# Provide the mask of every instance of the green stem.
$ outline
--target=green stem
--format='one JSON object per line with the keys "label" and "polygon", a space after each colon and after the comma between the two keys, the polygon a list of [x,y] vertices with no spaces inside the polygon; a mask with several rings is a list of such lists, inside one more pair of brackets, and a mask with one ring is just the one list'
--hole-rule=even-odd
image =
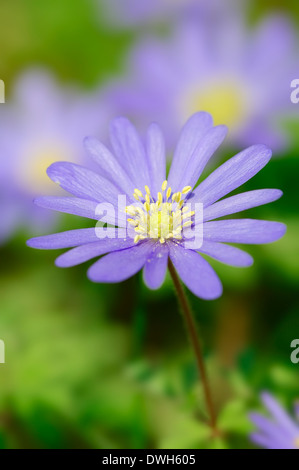
{"label": "green stem", "polygon": [[175,287],[179,302],[181,306],[184,315],[185,321],[189,336],[195,355],[199,375],[202,381],[207,410],[210,418],[210,426],[215,432],[217,431],[216,422],[216,415],[214,407],[210,388],[204,363],[203,356],[193,315],[187,298],[181,283],[172,262],[169,259],[168,267]]}

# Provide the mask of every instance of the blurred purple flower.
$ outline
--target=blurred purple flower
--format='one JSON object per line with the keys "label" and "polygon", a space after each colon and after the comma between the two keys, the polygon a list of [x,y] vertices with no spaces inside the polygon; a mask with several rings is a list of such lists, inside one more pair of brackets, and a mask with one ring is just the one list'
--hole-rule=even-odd
{"label": "blurred purple flower", "polygon": [[1,211],[0,242],[6,240],[20,225],[36,230],[52,221],[48,213],[32,205],[33,196],[37,193],[48,194],[53,191],[55,187],[46,177],[46,168],[57,159],[82,162],[84,157],[82,142],[85,135],[91,132],[97,134],[103,118],[103,113],[95,103],[94,97],[74,90],[60,88],[53,78],[44,71],[33,70],[24,74],[18,81],[15,87],[13,96],[0,109],[0,207]]}
{"label": "blurred purple flower", "polygon": [[[200,14],[206,17],[211,14],[221,16],[227,12],[237,9],[241,5],[238,0],[203,0],[153,0],[149,1],[131,0],[101,0],[100,5],[104,19],[107,20],[109,27],[113,25],[120,27],[134,27],[147,24],[153,22],[167,22],[178,21],[183,17],[189,17],[195,14]],[[245,3],[243,3],[243,8],[245,7]]]}
{"label": "blurred purple flower", "polygon": [[[145,146],[130,122],[124,118],[115,119],[111,124],[110,137],[113,153],[96,139],[87,137],[85,144],[87,151],[98,166],[98,172],[67,162],[56,162],[48,168],[48,176],[75,197],[40,197],[35,201],[41,207],[99,220],[98,203],[110,203],[114,213],[119,209],[119,195],[125,195],[130,204],[124,206],[116,224],[113,216],[105,221],[113,224],[119,228],[111,230],[112,236],[99,237],[96,228],[74,230],[31,239],[27,242],[30,247],[48,249],[74,248],[58,257],[55,264],[60,267],[74,266],[109,252],[88,269],[88,277],[95,282],[113,283],[125,280],[143,268],[145,282],[149,288],[156,289],[162,284],[166,273],[168,257],[170,257],[182,280],[195,295],[205,299],[213,299],[221,296],[222,288],[220,280],[208,262],[202,257],[202,253],[229,265],[240,267],[251,266],[253,258],[244,251],[225,243],[239,243],[260,244],[272,242],[282,237],[285,232],[284,223],[247,219],[213,221],[218,218],[277,200],[283,194],[277,189],[266,189],[246,192],[225,199],[221,199],[250,179],[266,165],[271,157],[271,152],[265,145],[255,145],[241,152],[219,167],[193,190],[205,166],[225,138],[227,131],[225,126],[213,127],[213,120],[209,114],[203,112],[192,115],[181,132],[167,180],[166,175],[165,147],[163,135],[158,125],[153,123],[148,129]],[[200,248],[186,249],[186,241],[190,240],[191,233],[197,233],[203,228],[203,242]],[[194,219],[196,204],[203,204],[203,224]],[[128,236],[128,226],[132,229],[135,237]]]}
{"label": "blurred purple flower", "polygon": [[276,149],[280,149],[287,145],[287,139],[280,122],[286,116],[294,116],[294,108],[290,99],[290,82],[296,75],[298,60],[298,43],[293,27],[287,19],[279,16],[266,19],[253,30],[249,30],[243,21],[242,16],[234,14],[222,17],[211,15],[205,21],[206,15],[195,15],[192,20],[183,21],[176,26],[170,38],[163,39],[153,38],[145,40],[135,48],[128,61],[129,76],[124,81],[115,83],[111,90],[111,96],[120,114],[128,115],[141,126],[159,116],[159,120],[166,130],[167,144],[172,148],[177,131],[190,115],[198,111],[209,111],[214,117],[216,124],[227,124],[230,129],[229,143],[237,146],[250,145],[258,140]]}
{"label": "blurred purple flower", "polygon": [[262,401],[265,406],[271,415],[271,420],[258,413],[251,413],[250,418],[255,425],[259,429],[251,435],[252,441],[263,448],[272,449],[299,449],[299,425],[298,421],[299,417],[298,408],[296,408],[296,415],[297,421],[289,416],[280,404],[270,394],[266,392],[262,394]]}

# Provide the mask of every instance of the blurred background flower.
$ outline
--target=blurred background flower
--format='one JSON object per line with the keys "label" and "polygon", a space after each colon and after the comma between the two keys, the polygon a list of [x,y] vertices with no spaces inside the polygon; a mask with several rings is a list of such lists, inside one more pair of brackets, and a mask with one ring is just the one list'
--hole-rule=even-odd
{"label": "blurred background flower", "polygon": [[[0,0],[1,44],[0,77],[6,85],[6,104],[0,104],[0,286],[0,338],[5,342],[6,364],[0,364],[0,448],[252,448],[256,445],[249,438],[254,426],[248,417],[250,411],[258,407],[260,390],[267,390],[289,408],[299,395],[298,365],[290,362],[291,342],[297,335],[299,303],[298,211],[299,133],[298,105],[290,103],[290,79],[298,78],[297,58],[299,23],[299,3],[294,0],[254,0],[247,2],[226,0],[137,2],[130,10],[125,0],[116,3],[109,0],[53,0],[49,2]],[[52,221],[48,211],[37,214],[30,200],[55,188],[42,174],[42,168],[57,159],[83,161],[82,136],[93,135],[107,141],[106,129],[112,116],[127,113],[142,130],[152,119],[161,122],[171,149],[174,130],[198,106],[204,106],[214,113],[217,120],[234,127],[229,149],[217,157],[223,162],[238,151],[241,142],[272,143],[279,156],[244,186],[244,190],[280,187],[285,195],[274,204],[251,209],[248,217],[282,221],[288,225],[287,235],[273,246],[250,247],[255,263],[246,270],[217,266],[226,294],[211,303],[189,296],[204,339],[207,366],[213,390],[221,437],[212,439],[205,422],[206,417],[202,392],[168,275],[162,289],[154,293],[145,288],[138,275],[122,284],[104,286],[86,281],[84,265],[62,271],[54,267],[52,253],[31,251],[24,245],[29,234],[48,233],[53,222],[58,231],[87,226],[87,220],[64,215]],[[151,8],[144,13],[136,10],[143,5]],[[108,8],[117,7],[107,20]]]}
{"label": "blurred background flower", "polygon": [[173,149],[174,135],[190,115],[199,110],[207,111],[214,116],[215,124],[227,124],[230,130],[229,139],[230,144],[239,147],[261,142],[270,146],[277,151],[289,145],[289,137],[282,126],[286,119],[294,116],[294,110],[290,98],[290,84],[296,73],[299,55],[297,46],[298,42],[295,30],[290,20],[279,15],[267,17],[250,27],[246,24],[244,16],[232,10],[232,14],[219,19],[218,15],[207,17],[197,12],[179,22],[175,22],[166,38],[148,37],[137,44],[128,60],[127,90],[122,80],[111,94],[121,113],[131,115],[139,124],[158,119],[168,132],[168,146]]}
{"label": "blurred background flower", "polygon": [[295,410],[296,414],[295,418],[297,422],[291,418],[279,403],[268,393],[264,392],[262,395],[262,401],[268,411],[271,415],[271,419],[267,418],[260,414],[256,413],[251,413],[250,418],[257,428],[256,432],[252,433],[251,439],[259,446],[269,449],[299,449],[299,437],[298,410],[296,406]]}
{"label": "blurred background flower", "polygon": [[[149,26],[154,23],[167,23],[179,20],[183,17],[192,17],[194,13],[199,14],[206,19],[212,14],[214,20],[228,14],[233,14],[240,6],[240,2],[236,0],[227,0],[224,2],[220,0],[153,0],[149,2],[144,2],[137,0],[102,0],[104,1],[95,0],[101,14],[105,19],[110,27],[126,28],[141,27]],[[246,0],[243,0],[243,9],[246,5]]]}
{"label": "blurred background flower", "polygon": [[99,136],[105,114],[95,103],[95,98],[91,93],[83,92],[72,88],[66,89],[60,87],[51,74],[41,70],[32,70],[24,73],[16,82],[13,94],[7,98],[7,103],[0,110],[0,142],[1,164],[0,173],[2,182],[1,189],[1,206],[5,209],[2,213],[1,222],[0,240],[5,238],[16,228],[21,225],[36,230],[44,229],[52,218],[32,204],[33,198],[38,194],[47,194],[58,189],[47,177],[46,170],[49,165],[58,160],[82,163],[84,159],[83,138],[90,133]]}

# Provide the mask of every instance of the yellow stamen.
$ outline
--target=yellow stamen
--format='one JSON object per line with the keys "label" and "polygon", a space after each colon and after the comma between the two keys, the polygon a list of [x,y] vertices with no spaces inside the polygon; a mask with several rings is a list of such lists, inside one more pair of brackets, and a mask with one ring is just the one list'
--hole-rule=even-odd
{"label": "yellow stamen", "polygon": [[128,206],[125,208],[125,212],[129,214],[130,215],[134,216],[136,213],[136,209],[134,207]]}
{"label": "yellow stamen", "polygon": [[135,194],[139,197],[143,198],[143,196],[142,192],[138,189],[136,188],[134,191]]}
{"label": "yellow stamen", "polygon": [[187,227],[192,225],[193,221],[188,221],[184,223],[183,226],[183,227]]}
{"label": "yellow stamen", "polygon": [[176,194],[176,199],[175,199],[177,203],[179,203],[181,199],[181,193],[179,192],[177,193]]}
{"label": "yellow stamen", "polygon": [[133,226],[135,226],[139,223],[138,222],[132,219],[127,219],[128,223]]}
{"label": "yellow stamen", "polygon": [[185,186],[182,191],[183,194],[186,194],[192,190],[192,187],[190,186]]}
{"label": "yellow stamen", "polygon": [[195,213],[196,212],[192,211],[188,213],[184,213],[182,217],[182,220],[186,219],[193,216]]}
{"label": "yellow stamen", "polygon": [[165,191],[167,186],[167,180],[165,180],[162,184],[162,191]]}

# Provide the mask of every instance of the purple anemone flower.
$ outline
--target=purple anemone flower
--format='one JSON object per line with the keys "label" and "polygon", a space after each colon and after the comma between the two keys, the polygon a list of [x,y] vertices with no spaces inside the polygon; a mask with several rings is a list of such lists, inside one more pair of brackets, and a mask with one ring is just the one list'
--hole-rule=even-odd
{"label": "purple anemone flower", "polygon": [[277,150],[285,148],[288,144],[288,135],[283,129],[283,119],[295,117],[294,107],[290,99],[290,83],[297,76],[298,52],[298,41],[294,28],[288,19],[280,16],[266,18],[253,29],[249,29],[243,20],[242,15],[233,15],[222,18],[210,15],[207,22],[204,15],[195,15],[193,19],[184,21],[174,25],[171,36],[163,39],[147,38],[132,51],[128,59],[128,72],[127,77],[115,83],[111,90],[111,97],[119,114],[123,114],[132,118],[142,127],[157,116],[166,133],[167,147],[172,149],[178,130],[190,115],[200,110],[206,111],[212,114],[216,124],[226,123],[230,128],[229,143],[239,148],[250,145],[259,141]]}
{"label": "purple anemone flower", "polygon": [[264,392],[261,397],[264,404],[271,416],[270,420],[259,413],[251,413],[250,418],[257,428],[257,431],[252,434],[251,437],[252,441],[263,448],[272,449],[299,449],[299,415],[298,404],[295,408],[295,410],[297,421],[292,419],[279,403],[268,393]]}
{"label": "purple anemone flower", "polygon": [[32,200],[36,193],[45,194],[52,194],[57,189],[46,176],[46,169],[53,162],[59,159],[84,163],[85,153],[82,147],[82,140],[89,131],[98,134],[99,125],[103,124],[104,114],[95,103],[94,96],[88,93],[82,93],[75,89],[59,87],[55,80],[46,71],[38,70],[30,70],[23,74],[17,81],[12,95],[0,109],[0,207],[1,213],[0,236],[0,242],[6,240],[20,227],[25,227],[35,232],[46,225],[52,224],[54,215],[33,205]]}
{"label": "purple anemone flower", "polygon": [[[262,244],[272,242],[282,237],[285,232],[285,225],[277,222],[249,219],[239,219],[215,220],[247,209],[277,200],[283,193],[278,189],[266,189],[247,192],[221,199],[250,179],[266,165],[271,157],[271,150],[264,145],[253,145],[222,164],[195,188],[205,166],[225,138],[227,131],[225,126],[213,126],[213,119],[208,113],[200,112],[193,115],[182,129],[168,176],[166,176],[165,143],[159,126],[154,123],[148,129],[144,144],[134,127],[126,118],[118,118],[112,121],[110,131],[111,151],[95,138],[86,138],[85,145],[87,151],[98,166],[98,172],[67,162],[58,162],[51,165],[47,172],[50,178],[76,197],[43,197],[36,200],[38,206],[103,221],[118,227],[101,227],[81,229],[34,238],[28,241],[28,246],[40,249],[72,248],[55,260],[58,267],[74,266],[105,254],[88,269],[88,278],[95,282],[111,283],[123,281],[143,268],[144,280],[149,288],[156,289],[163,283],[169,257],[183,282],[195,295],[205,299],[214,299],[222,295],[222,285],[216,273],[201,254],[207,255],[229,265],[240,267],[250,266],[253,261],[250,255],[229,243]],[[120,205],[120,198],[125,197],[126,203]],[[102,213],[106,212],[105,220]]]}

